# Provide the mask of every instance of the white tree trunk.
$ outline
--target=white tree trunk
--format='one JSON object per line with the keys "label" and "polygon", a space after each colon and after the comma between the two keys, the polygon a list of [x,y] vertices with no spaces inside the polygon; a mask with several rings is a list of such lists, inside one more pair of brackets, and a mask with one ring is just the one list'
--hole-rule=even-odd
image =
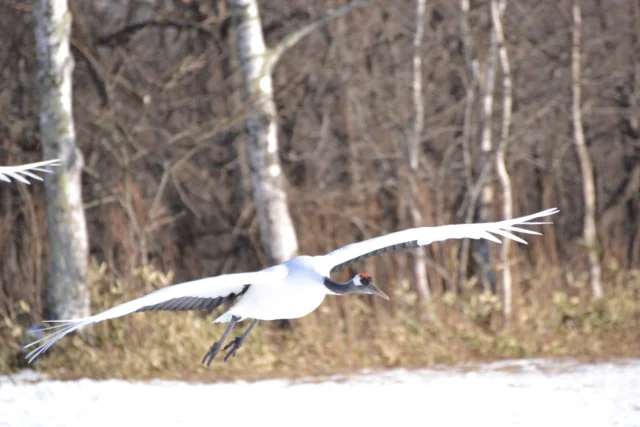
{"label": "white tree trunk", "polygon": [[[511,181],[505,164],[505,153],[508,142],[511,121],[512,105],[512,83],[510,65],[504,34],[502,19],[506,5],[506,0],[491,0],[491,11],[493,27],[495,32],[503,75],[503,114],[501,135],[496,154],[496,169],[502,190],[503,197],[502,206],[502,220],[507,220],[513,218],[512,205],[512,194]],[[500,272],[503,290],[503,317],[506,326],[510,323],[512,308],[512,282],[509,258],[510,240],[505,238],[500,248],[500,260],[501,268]]]}
{"label": "white tree trunk", "polygon": [[598,257],[596,228],[595,219],[596,197],[592,163],[586,147],[582,123],[581,97],[581,15],[580,0],[576,0],[573,5],[572,67],[572,73],[573,103],[572,107],[574,136],[574,141],[581,169],[583,184],[583,194],[585,206],[585,214],[583,226],[583,234],[584,242],[587,248],[590,273],[590,279],[593,299],[602,299],[603,293],[600,280],[601,276],[601,269]]}
{"label": "white tree trunk", "polygon": [[[464,55],[466,72],[468,83],[466,90],[465,109],[463,131],[462,144],[463,148],[462,152],[465,169],[465,178],[467,191],[471,191],[474,186],[473,181],[473,170],[470,139],[472,124],[472,114],[475,101],[475,95],[478,84],[478,72],[477,61],[473,57],[473,41],[470,34],[469,25],[470,0],[460,0],[460,7],[461,12],[460,21],[460,26]],[[468,264],[468,256],[470,243],[468,239],[463,239],[460,243],[458,268],[456,284],[456,289],[458,294],[462,293],[464,283]],[[473,214],[471,209],[467,209],[467,213],[466,218]],[[472,216],[467,219],[471,220]]]}
{"label": "white tree trunk", "polygon": [[255,206],[259,218],[261,238],[267,263],[271,265],[281,263],[297,254],[298,245],[294,227],[288,208],[285,178],[280,165],[277,132],[277,114],[273,96],[273,87],[270,73],[269,56],[264,42],[257,0],[229,0],[235,31],[236,47],[243,79],[245,100],[247,101],[247,113],[246,128],[248,140],[247,146],[251,172]]}
{"label": "white tree trunk", "polygon": [[[424,124],[424,103],[422,95],[422,71],[421,48],[424,31],[424,26],[426,6],[426,0],[417,0],[416,9],[416,26],[413,43],[413,80],[412,84],[414,109],[413,118],[413,131],[408,143],[408,157],[409,171],[408,175],[409,187],[409,205],[411,212],[411,227],[419,227],[424,226],[418,202],[418,191],[417,174],[419,166],[420,142]],[[414,281],[420,296],[429,302],[431,298],[426,266],[426,257],[424,247],[420,247],[413,250],[413,271]]]}
{"label": "white tree trunk", "polygon": [[[493,95],[495,86],[495,79],[497,63],[497,43],[495,32],[491,30],[490,43],[481,91],[482,101],[482,107],[480,119],[481,126],[480,147],[480,155],[476,158],[477,172],[479,181],[482,169],[487,169],[487,174],[491,169],[490,157],[493,147],[492,134]],[[480,275],[485,289],[489,288],[495,294],[495,276],[490,261],[490,250],[488,240],[473,240],[472,244],[475,261],[480,270]],[[492,180],[487,178],[481,183],[482,187],[477,207],[476,222],[491,222],[491,209],[494,199],[494,190],[492,184]]]}
{"label": "white tree trunk", "polygon": [[31,0],[35,22],[36,51],[38,64],[38,81],[40,92],[40,129],[45,159],[62,159],[62,167],[53,169],[53,174],[45,178],[48,227],[50,239],[50,266],[47,296],[50,316],[55,319],[68,319],[89,316],[90,298],[87,280],[88,258],[88,242],[83,204],[81,178],[83,158],[76,145],[72,111],[72,72],[74,64],[70,50],[69,41],[72,19],[66,0]]}
{"label": "white tree trunk", "polygon": [[296,255],[298,250],[298,243],[288,207],[285,178],[283,174],[278,155],[277,122],[277,112],[273,97],[273,89],[271,73],[282,54],[316,28],[346,13],[356,7],[369,3],[371,0],[356,0],[338,9],[329,11],[321,18],[287,36],[272,49],[268,50],[265,45],[257,0],[228,0],[236,33],[236,45],[244,86],[244,93],[248,111],[246,125],[248,140],[248,154],[251,171],[254,199],[260,222],[261,239],[268,264],[280,263]]}

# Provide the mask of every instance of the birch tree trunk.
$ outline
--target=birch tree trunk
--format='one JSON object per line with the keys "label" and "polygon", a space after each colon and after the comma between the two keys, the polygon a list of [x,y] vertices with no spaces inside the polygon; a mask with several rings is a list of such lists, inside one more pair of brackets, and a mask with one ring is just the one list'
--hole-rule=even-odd
{"label": "birch tree trunk", "polygon": [[595,300],[602,298],[603,293],[600,281],[601,275],[601,269],[598,257],[596,228],[595,219],[596,197],[592,163],[586,147],[582,123],[581,97],[581,13],[580,0],[575,0],[572,8],[573,20],[572,55],[572,82],[573,102],[572,107],[574,138],[575,147],[579,160],[583,182],[583,194],[585,206],[585,214],[583,226],[583,237],[588,253],[588,258],[592,295]]}
{"label": "birch tree trunk", "polygon": [[[478,71],[477,61],[472,58],[472,41],[469,29],[469,18],[470,2],[466,0],[461,0],[461,29],[465,53],[465,60],[470,80],[467,92],[467,106],[465,112],[465,126],[463,138],[463,153],[465,164],[468,192],[466,208],[465,222],[472,222],[476,211],[475,222],[485,222],[490,221],[490,208],[493,202],[493,191],[490,180],[486,179],[491,166],[489,159],[492,148],[492,135],[491,122],[493,107],[493,92],[495,84],[495,72],[497,60],[497,51],[495,34],[492,29],[490,45],[485,70],[481,77]],[[460,242],[458,277],[458,292],[460,293],[465,278],[468,261],[469,247],[473,248],[473,257],[480,270],[480,276],[486,290],[487,284],[495,294],[495,278],[489,262],[489,246],[487,241],[476,241],[470,242],[468,238]],[[476,157],[475,168],[471,165],[470,130],[470,126],[473,97],[478,87],[481,95],[482,103],[479,120],[481,132],[479,140],[480,155]],[[473,184],[472,168],[476,170],[476,183]]]}
{"label": "birch tree trunk", "polygon": [[262,27],[257,0],[229,0],[236,36],[236,46],[244,87],[244,97],[247,102],[247,119],[245,124],[248,138],[248,153],[256,210],[259,217],[261,237],[267,263],[271,265],[284,262],[297,254],[298,245],[294,227],[288,208],[285,178],[280,165],[277,132],[277,113],[273,95],[273,87],[271,73],[282,54],[316,28],[346,13],[356,7],[367,3],[371,0],[356,0],[340,8],[328,12],[321,18],[287,36],[272,49],[267,49],[264,42]]}
{"label": "birch tree trunk", "polygon": [[83,159],[81,152],[77,149],[72,110],[72,72],[74,64],[69,45],[72,18],[66,0],[31,0],[35,22],[35,32],[40,98],[40,129],[45,159],[61,158],[62,166],[54,169],[52,174],[45,178],[47,205],[47,217],[50,242],[50,264],[47,297],[50,316],[55,319],[68,319],[89,316],[89,290],[87,280],[88,258],[88,242],[83,204],[81,178]]}
{"label": "birch tree trunk", "polygon": [[244,87],[244,96],[247,103],[247,119],[245,123],[248,141],[247,145],[256,210],[259,218],[261,240],[265,253],[266,262],[270,265],[281,263],[295,256],[298,250],[298,243],[288,206],[285,179],[280,165],[277,132],[277,114],[273,96],[273,87],[270,72],[268,53],[264,42],[257,0],[229,0],[235,30],[236,46]]}
{"label": "birch tree trunk", "polygon": [[[412,84],[414,109],[413,116],[413,132],[408,141],[408,159],[409,171],[408,175],[409,189],[409,205],[411,213],[411,227],[423,227],[418,201],[418,189],[417,174],[419,166],[420,142],[424,124],[424,106],[422,94],[422,71],[421,48],[424,31],[426,0],[417,0],[416,9],[416,28],[413,43],[413,80]],[[424,247],[420,247],[413,250],[413,270],[414,282],[418,290],[419,295],[425,300],[430,301],[431,297],[426,267],[426,259]]]}
{"label": "birch tree trunk", "polygon": [[[482,108],[480,121],[481,125],[480,154],[476,159],[478,176],[483,168],[487,167],[491,170],[490,161],[491,153],[493,149],[492,132],[492,120],[496,69],[497,65],[497,42],[494,28],[491,32],[490,44],[482,87]],[[496,294],[495,274],[490,263],[490,253],[489,242],[485,240],[473,240],[472,245],[475,260],[480,272],[481,279],[485,289],[489,288],[492,293]],[[492,180],[487,178],[483,181],[476,215],[475,222],[491,222],[491,210],[494,200],[494,190],[492,184]]]}
{"label": "birch tree trunk", "polygon": [[[463,158],[465,169],[465,180],[467,191],[470,192],[474,186],[473,181],[473,170],[470,139],[471,139],[472,117],[473,108],[475,101],[475,95],[478,84],[478,73],[477,60],[473,58],[473,41],[470,34],[469,25],[470,0],[460,0],[460,7],[461,13],[460,20],[460,24],[465,62],[466,74],[468,80],[466,89],[465,104],[465,109],[462,141],[463,149]],[[458,295],[462,294],[464,282],[466,278],[469,248],[470,244],[469,239],[463,239],[460,244],[458,268],[456,284],[456,288]],[[469,214],[465,215],[466,222],[471,219],[472,211],[468,209]]]}
{"label": "birch tree trunk", "polygon": [[[512,205],[512,194],[511,181],[505,164],[505,153],[508,142],[511,121],[512,105],[512,82],[510,64],[505,41],[502,19],[506,5],[506,0],[491,0],[491,11],[492,21],[496,37],[503,76],[503,113],[501,135],[496,154],[496,169],[502,190],[503,199],[502,204],[502,220],[507,220],[513,218]],[[503,291],[503,316],[505,325],[509,325],[512,311],[512,281],[509,260],[510,239],[504,239],[500,249],[500,272]]]}

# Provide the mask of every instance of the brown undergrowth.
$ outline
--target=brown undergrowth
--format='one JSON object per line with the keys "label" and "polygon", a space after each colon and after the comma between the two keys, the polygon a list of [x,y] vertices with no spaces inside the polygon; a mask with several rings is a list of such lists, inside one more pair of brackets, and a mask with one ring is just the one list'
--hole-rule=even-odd
{"label": "brown undergrowth", "polygon": [[[391,293],[394,305],[363,297],[328,297],[320,308],[308,316],[291,322],[291,327],[283,329],[275,322],[260,322],[236,357],[224,363],[221,356],[208,368],[200,364],[202,357],[212,343],[220,337],[226,325],[210,324],[216,313],[182,313],[159,312],[139,313],[97,324],[83,335],[66,336],[35,362],[32,367],[55,378],[68,379],[83,377],[98,378],[146,379],[155,378],[212,381],[239,379],[253,380],[267,378],[347,373],[362,369],[415,368],[444,364],[514,358],[553,357],[576,357],[589,360],[617,357],[640,357],[640,271],[616,271],[606,284],[607,298],[598,302],[591,302],[585,288],[578,285],[559,291],[549,292],[543,280],[529,284],[527,292],[516,297],[512,323],[507,327],[502,323],[499,298],[487,293],[468,291],[469,296],[461,297],[448,293],[436,296],[430,308],[420,304],[413,293],[399,285]],[[103,265],[92,267],[93,313],[138,296],[125,292],[123,284],[108,275]],[[6,319],[0,327],[0,373],[7,374],[25,367],[21,345],[24,329]],[[172,278],[151,269],[142,269],[135,276],[135,288],[144,293],[171,283]]]}

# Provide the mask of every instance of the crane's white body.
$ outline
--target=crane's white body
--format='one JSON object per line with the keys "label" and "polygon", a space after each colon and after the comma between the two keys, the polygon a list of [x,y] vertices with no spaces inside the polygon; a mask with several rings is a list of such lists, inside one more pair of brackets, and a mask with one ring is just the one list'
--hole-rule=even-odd
{"label": "crane's white body", "polygon": [[[274,275],[274,281],[260,286],[251,286],[240,300],[224,314],[217,318],[214,322],[228,322],[233,315],[243,320],[249,318],[264,320],[293,319],[303,317],[315,310],[323,301],[325,296],[329,293],[327,288],[323,284],[324,277],[328,275],[328,271],[324,272],[318,269],[318,263],[313,261],[318,257],[304,256],[297,256],[282,264],[262,271],[265,273]],[[274,303],[266,303],[270,301]]]}
{"label": "crane's white body", "polygon": [[26,184],[30,184],[27,178],[32,178],[41,181],[44,179],[33,173],[35,171],[50,173],[52,173],[52,171],[43,167],[46,166],[58,166],[62,163],[60,159],[53,159],[55,160],[50,160],[27,164],[16,166],[0,166],[0,180],[7,182],[11,182],[11,178]]}
{"label": "crane's white body", "polygon": [[86,325],[122,316],[145,309],[181,310],[194,309],[186,306],[210,299],[241,295],[246,286],[250,285],[240,300],[213,322],[231,322],[232,318],[240,321],[249,318],[261,320],[292,319],[303,317],[316,309],[322,302],[327,294],[333,294],[325,284],[325,279],[329,277],[331,272],[365,258],[394,250],[426,245],[436,241],[466,238],[491,240],[497,243],[502,243],[494,234],[526,244],[524,240],[511,233],[516,232],[537,235],[542,233],[515,226],[526,225],[549,224],[545,222],[531,222],[531,220],[557,213],[558,209],[550,209],[527,216],[493,223],[463,224],[414,228],[351,244],[322,256],[298,256],[279,265],[254,272],[229,274],[192,281],[167,287],[84,319],[53,321],[61,324],[48,329],[56,329],[54,334],[29,344],[29,346],[45,341],[27,355],[31,361],[68,333]]}

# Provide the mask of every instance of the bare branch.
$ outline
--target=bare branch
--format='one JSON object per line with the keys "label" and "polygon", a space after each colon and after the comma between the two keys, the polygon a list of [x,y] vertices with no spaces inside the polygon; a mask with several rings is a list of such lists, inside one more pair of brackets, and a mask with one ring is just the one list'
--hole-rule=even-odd
{"label": "bare branch", "polygon": [[340,8],[328,11],[324,16],[300,29],[288,35],[273,48],[269,52],[268,58],[265,62],[265,74],[270,74],[284,52],[299,42],[303,38],[317,28],[335,19],[344,15],[353,9],[372,2],[374,0],[354,0],[354,1]]}
{"label": "bare branch", "polygon": [[185,28],[194,29],[202,33],[207,36],[212,36],[213,32],[209,29],[197,23],[165,18],[161,19],[153,18],[151,19],[140,22],[129,24],[118,30],[112,33],[99,37],[96,42],[99,45],[113,47],[128,43],[133,36],[140,31],[149,27],[172,28],[182,29]]}

